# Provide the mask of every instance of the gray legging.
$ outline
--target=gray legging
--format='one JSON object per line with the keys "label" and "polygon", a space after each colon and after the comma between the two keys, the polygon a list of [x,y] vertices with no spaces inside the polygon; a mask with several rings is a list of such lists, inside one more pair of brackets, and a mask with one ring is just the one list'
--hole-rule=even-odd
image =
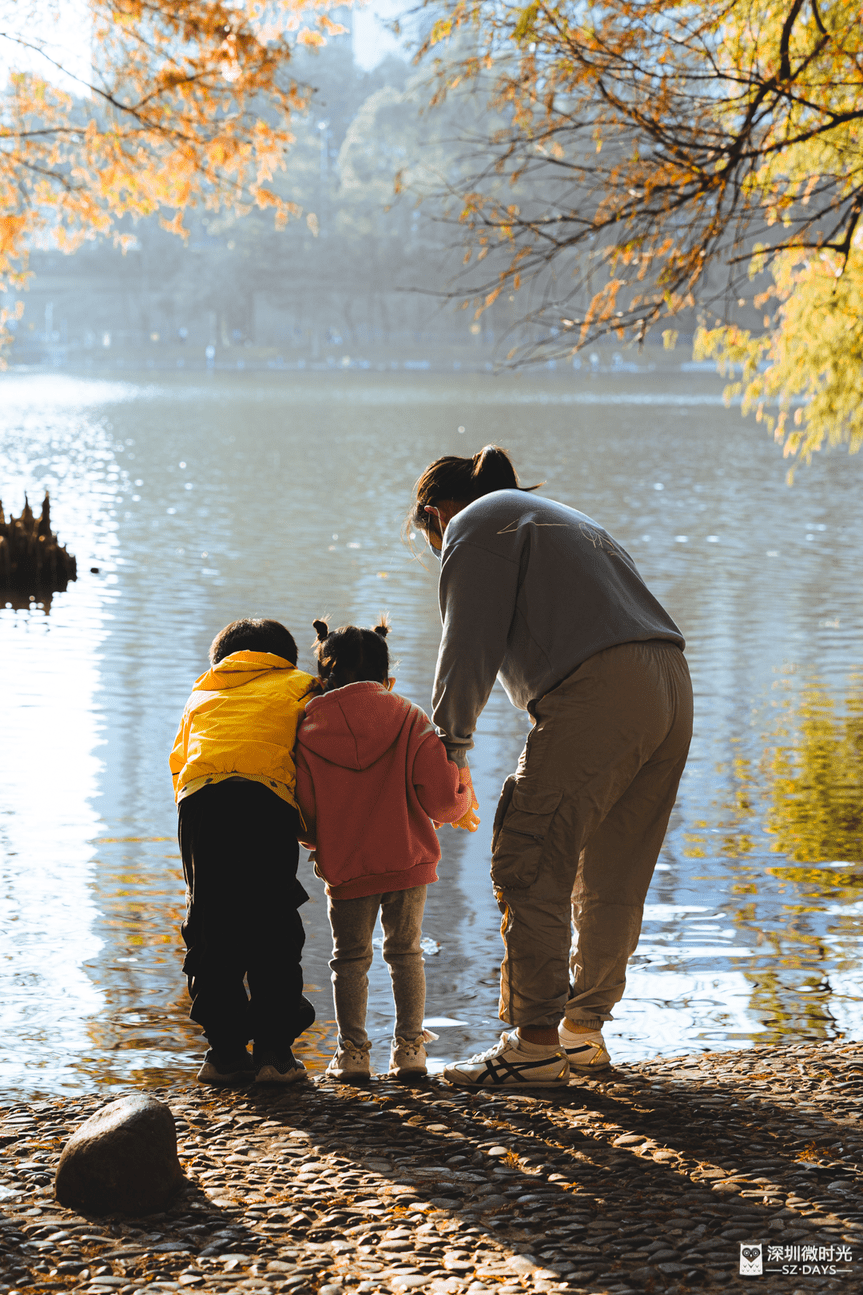
{"label": "gray legging", "polygon": [[365,1025],[368,994],[368,973],[373,957],[372,937],[379,911],[384,932],[383,955],[390,969],[395,1010],[394,1038],[414,1042],[422,1036],[425,1001],[424,964],[421,949],[422,921],[427,887],[422,885],[403,890],[351,899],[328,899],[328,910],[333,936],[333,955],[329,964],[332,972],[335,1011],[341,1043],[349,1043],[358,1048],[368,1048],[369,1040]]}

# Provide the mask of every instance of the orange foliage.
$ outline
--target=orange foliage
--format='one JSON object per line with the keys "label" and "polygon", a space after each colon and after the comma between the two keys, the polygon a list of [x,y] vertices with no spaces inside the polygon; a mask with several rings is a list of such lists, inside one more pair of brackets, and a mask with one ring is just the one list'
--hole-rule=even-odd
{"label": "orange foliage", "polygon": [[722,324],[729,303],[750,299],[749,272],[774,270],[791,249],[829,250],[843,274],[863,237],[863,28],[852,0],[609,0],[535,0],[503,5],[494,0],[425,0],[438,14],[421,51],[437,71],[435,102],[454,93],[484,97],[495,117],[485,140],[471,139],[479,164],[441,194],[470,244],[493,248],[480,276],[464,277],[459,291],[483,310],[493,290],[541,285],[523,322],[532,324],[522,359],[564,355],[608,332],[642,340],[648,329],[698,302]]}
{"label": "orange foliage", "polygon": [[[309,92],[289,75],[292,44],[321,44],[326,34],[345,30],[328,18],[323,0],[87,0],[92,29],[92,61],[85,80],[48,58],[49,48],[20,21],[17,35],[0,34],[5,60],[13,65],[20,54],[45,67],[45,74],[14,70],[1,93],[0,144],[0,291],[24,283],[28,248],[36,234],[71,252],[85,239],[113,233],[121,245],[125,236],[115,230],[119,218],[159,216],[163,227],[184,237],[183,211],[193,204],[244,211],[252,203],[273,208],[277,225],[302,212],[270,187],[274,174],[283,167],[292,138],[291,117],[306,108]],[[6,0],[5,8],[22,19],[25,6]],[[58,87],[57,80],[81,86],[74,95]]]}

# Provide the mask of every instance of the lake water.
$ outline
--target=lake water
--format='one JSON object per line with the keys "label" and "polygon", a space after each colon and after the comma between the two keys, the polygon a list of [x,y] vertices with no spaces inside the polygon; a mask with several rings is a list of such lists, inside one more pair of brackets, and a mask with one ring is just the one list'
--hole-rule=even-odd
{"label": "lake water", "polygon": [[[861,458],[824,454],[788,488],[782,458],[761,426],[724,407],[717,378],[670,370],[617,374],[243,373],[93,376],[12,372],[0,376],[0,493],[8,512],[50,488],[54,526],[78,559],[80,579],[46,606],[0,607],[3,676],[0,771],[2,1092],[27,1095],[189,1078],[202,1048],[188,1020],[179,926],[184,900],[167,758],[182,708],[215,631],[239,615],[274,615],[293,630],[308,668],[315,616],[370,624],[381,608],[390,610],[398,690],[428,709],[439,628],[434,563],[418,563],[398,536],[413,480],[440,453],[471,453],[491,439],[511,449],[524,481],[598,519],[623,543],[686,634],[698,708],[692,753],[650,896],[626,996],[606,1034],[618,1060],[799,1038],[863,1037],[863,848],[863,641],[861,637]],[[433,1049],[437,1063],[493,1043],[497,1033],[498,914],[487,877],[495,797],[523,742],[527,722],[497,687],[482,718],[472,762],[483,822],[475,836],[442,829],[444,857],[426,909],[428,1017],[441,1040]],[[334,1043],[323,888],[305,862],[308,991],[320,1014],[301,1051],[311,1068],[322,1068]],[[379,957],[373,969],[369,1021],[377,1064],[385,1066],[391,1017],[387,972]]]}

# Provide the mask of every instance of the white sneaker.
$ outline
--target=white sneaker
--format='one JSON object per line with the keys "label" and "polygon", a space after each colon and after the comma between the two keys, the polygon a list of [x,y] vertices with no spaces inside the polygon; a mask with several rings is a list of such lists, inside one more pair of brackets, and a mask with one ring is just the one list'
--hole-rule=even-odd
{"label": "white sneaker", "polygon": [[340,1041],[338,1047],[325,1072],[328,1077],[344,1082],[353,1083],[362,1083],[370,1080],[371,1074],[369,1053],[370,1045],[359,1047],[346,1040]]}
{"label": "white sneaker", "polygon": [[601,1029],[584,1032],[574,1032],[567,1029],[561,1021],[558,1034],[560,1044],[567,1056],[571,1069],[579,1071],[603,1070],[610,1067],[611,1059],[605,1044]]}
{"label": "white sneaker", "polygon": [[389,1072],[389,1077],[397,1079],[408,1079],[421,1077],[427,1075],[427,1053],[424,1044],[440,1037],[426,1028],[417,1039],[407,1040],[397,1037],[393,1039],[391,1046]]}
{"label": "white sneaker", "polygon": [[517,1032],[502,1033],[499,1042],[487,1051],[465,1061],[446,1067],[441,1076],[456,1086],[475,1088],[566,1087],[569,1079],[569,1063],[562,1049],[551,1046],[545,1055],[525,1051],[519,1046],[520,1042]]}

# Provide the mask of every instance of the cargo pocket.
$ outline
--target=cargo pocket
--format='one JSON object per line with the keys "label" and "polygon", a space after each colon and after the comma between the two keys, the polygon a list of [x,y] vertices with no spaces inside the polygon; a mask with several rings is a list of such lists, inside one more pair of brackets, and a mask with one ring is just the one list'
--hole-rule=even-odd
{"label": "cargo pocket", "polygon": [[504,784],[493,834],[491,876],[495,887],[512,890],[526,889],[534,883],[538,874],[549,830],[563,795],[563,791],[531,787],[513,777]]}
{"label": "cargo pocket", "polygon": [[500,832],[506,813],[510,806],[517,779],[515,775],[510,775],[504,782],[494,816],[492,831],[492,855],[495,852]]}

